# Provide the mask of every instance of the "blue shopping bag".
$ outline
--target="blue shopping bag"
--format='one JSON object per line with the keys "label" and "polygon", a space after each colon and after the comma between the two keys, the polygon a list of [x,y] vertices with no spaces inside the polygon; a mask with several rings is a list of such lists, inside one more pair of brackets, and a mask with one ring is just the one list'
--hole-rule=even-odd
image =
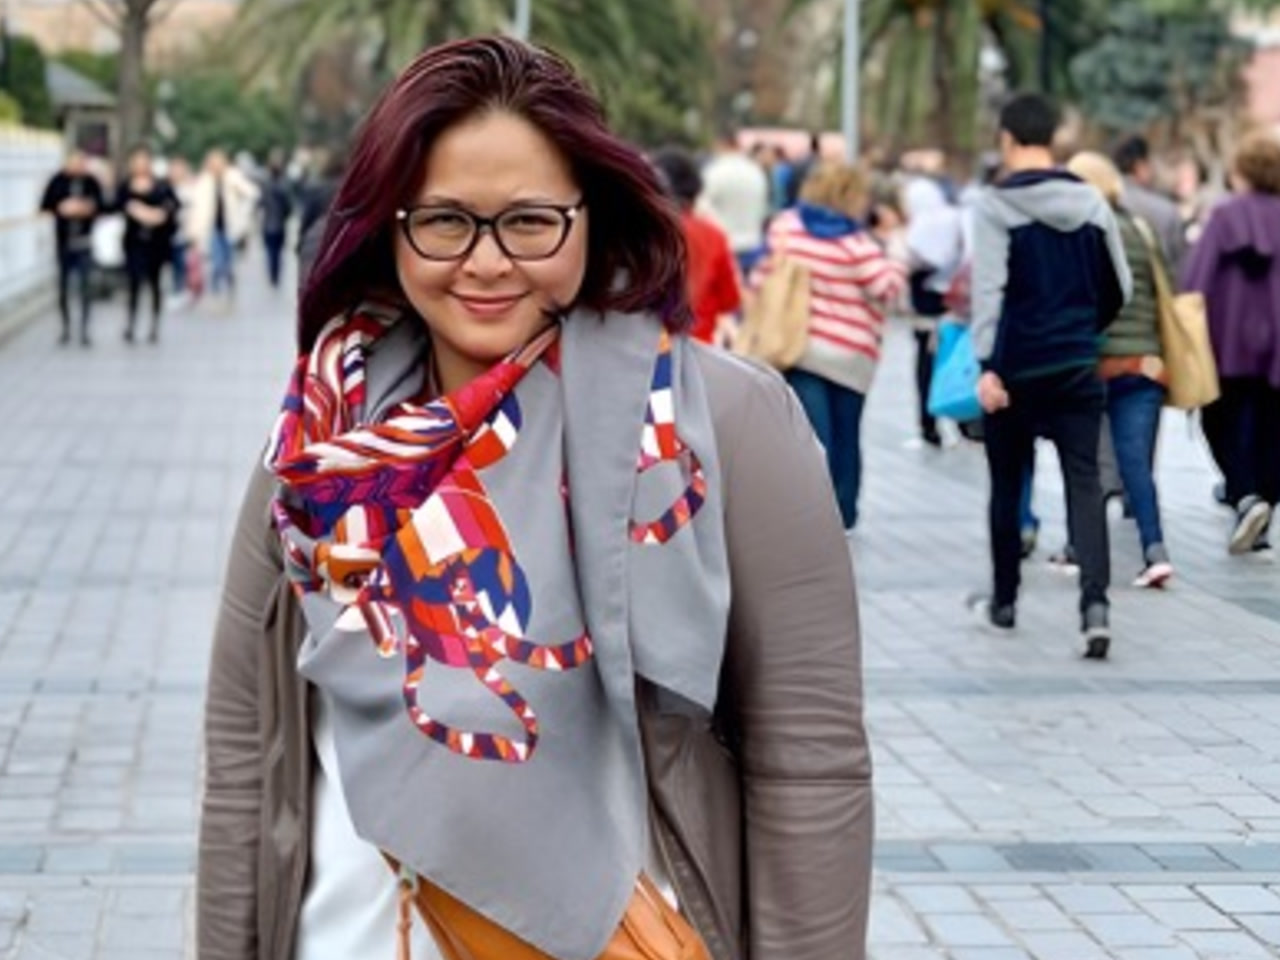
{"label": "blue shopping bag", "polygon": [[980,368],[975,356],[969,326],[943,320],[939,325],[937,350],[935,355],[932,379],[927,400],[927,409],[931,415],[963,422],[979,419],[983,412],[978,399],[977,384],[980,374]]}

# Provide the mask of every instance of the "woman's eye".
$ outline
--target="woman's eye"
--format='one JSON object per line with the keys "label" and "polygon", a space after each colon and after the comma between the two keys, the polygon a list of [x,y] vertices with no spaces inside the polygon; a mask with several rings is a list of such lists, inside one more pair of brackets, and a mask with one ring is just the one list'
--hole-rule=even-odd
{"label": "woman's eye", "polygon": [[469,228],[469,220],[464,215],[454,212],[438,212],[420,213],[415,219],[415,227],[430,230],[456,230]]}
{"label": "woman's eye", "polygon": [[515,211],[506,215],[502,219],[502,225],[507,228],[520,231],[539,231],[556,228],[557,218],[553,215],[540,211]]}

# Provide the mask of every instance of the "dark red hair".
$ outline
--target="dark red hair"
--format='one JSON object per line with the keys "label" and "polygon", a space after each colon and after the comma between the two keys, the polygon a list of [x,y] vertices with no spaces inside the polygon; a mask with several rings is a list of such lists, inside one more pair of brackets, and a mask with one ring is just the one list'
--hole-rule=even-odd
{"label": "dark red hair", "polygon": [[690,316],[685,291],[685,246],[677,214],[649,163],[632,147],[608,129],[601,105],[568,63],[557,54],[508,37],[490,36],[460,40],[429,49],[417,57],[384,92],[357,132],[345,176],[331,206],[319,252],[301,297],[299,333],[301,349],[309,349],[323,325],[376,291],[399,290],[391,244],[395,211],[417,190],[429,151],[439,133],[478,112],[500,108],[522,117],[541,130],[568,158],[590,214],[587,268],[577,304],[598,310],[655,311],[671,330],[683,327]]}

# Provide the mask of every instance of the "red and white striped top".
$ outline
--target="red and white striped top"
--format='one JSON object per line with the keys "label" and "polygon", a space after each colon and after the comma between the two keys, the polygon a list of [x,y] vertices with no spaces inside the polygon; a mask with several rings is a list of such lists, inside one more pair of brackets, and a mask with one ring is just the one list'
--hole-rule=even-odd
{"label": "red and white striped top", "polygon": [[865,393],[869,387],[875,364],[879,362],[885,310],[901,299],[906,287],[906,266],[887,256],[878,243],[864,230],[830,239],[814,236],[806,230],[797,210],[779,212],[770,225],[767,236],[768,253],[751,272],[750,287],[757,290],[779,256],[787,257],[804,266],[810,273],[810,299],[809,348],[798,366]]}

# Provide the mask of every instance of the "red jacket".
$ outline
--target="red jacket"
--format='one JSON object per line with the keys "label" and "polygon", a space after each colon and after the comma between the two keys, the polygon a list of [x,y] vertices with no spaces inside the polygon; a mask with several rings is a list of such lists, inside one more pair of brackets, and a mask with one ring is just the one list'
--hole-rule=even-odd
{"label": "red jacket", "polygon": [[688,296],[696,320],[690,335],[706,343],[713,343],[717,321],[720,315],[738,310],[742,302],[735,261],[726,235],[714,222],[687,211],[681,218],[688,251]]}

